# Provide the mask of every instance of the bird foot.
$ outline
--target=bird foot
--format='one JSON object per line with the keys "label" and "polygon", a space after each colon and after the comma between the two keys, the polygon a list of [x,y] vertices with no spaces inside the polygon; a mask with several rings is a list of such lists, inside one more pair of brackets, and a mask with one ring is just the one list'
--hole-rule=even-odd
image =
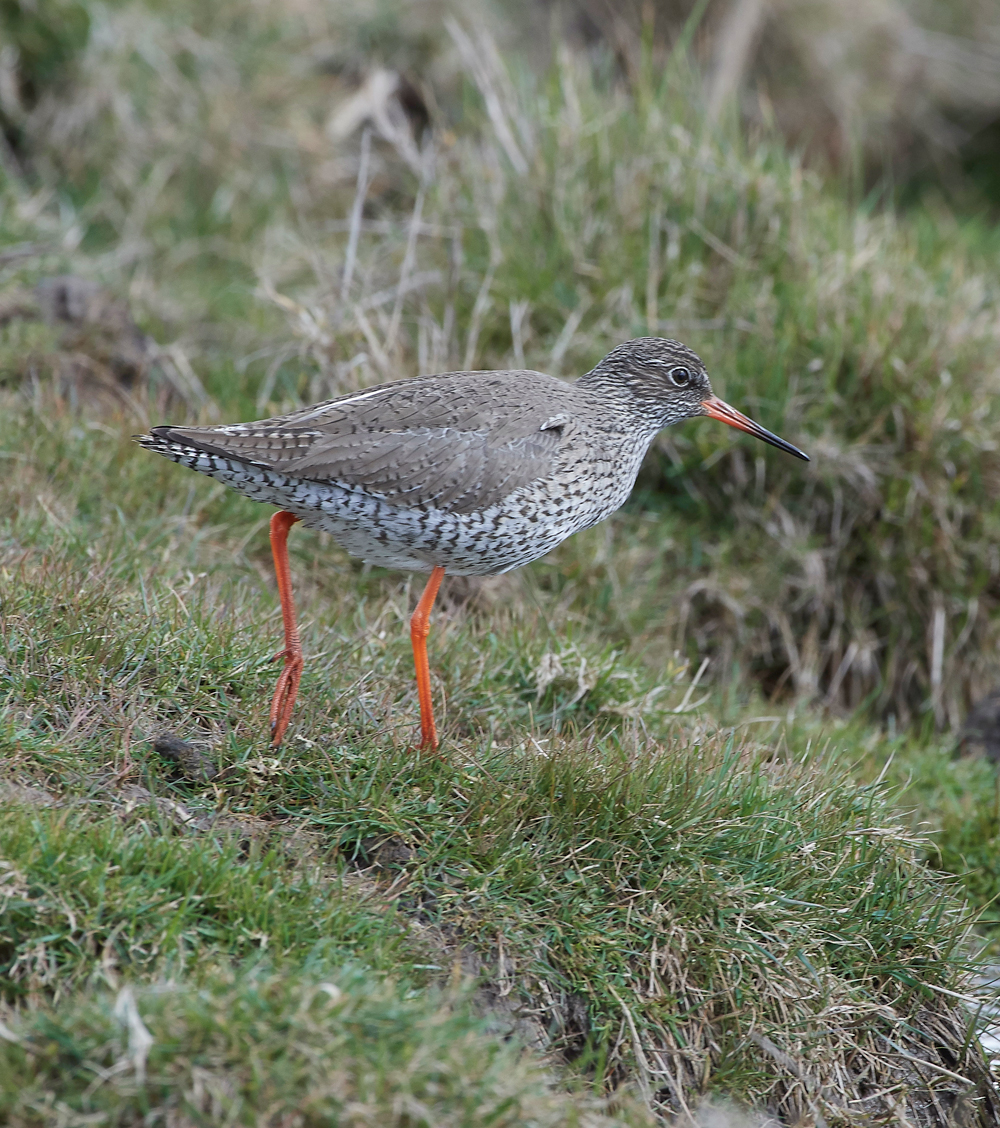
{"label": "bird foot", "polygon": [[414,743],[409,750],[416,754],[432,754],[440,758],[439,743],[436,730],[429,732],[422,727],[419,741]]}
{"label": "bird foot", "polygon": [[300,682],[304,665],[304,658],[301,650],[286,649],[273,656],[272,661],[283,657],[286,665],[279,676],[273,697],[270,712],[271,743],[274,748],[280,745],[290,721]]}

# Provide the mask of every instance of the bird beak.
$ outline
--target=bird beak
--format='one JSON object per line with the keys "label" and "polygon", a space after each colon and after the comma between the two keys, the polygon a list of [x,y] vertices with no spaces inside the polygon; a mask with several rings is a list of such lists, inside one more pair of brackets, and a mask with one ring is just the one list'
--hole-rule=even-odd
{"label": "bird beak", "polygon": [[806,461],[810,461],[809,456],[793,445],[765,429],[717,397],[713,395],[702,401],[703,414],[746,432],[786,452]]}

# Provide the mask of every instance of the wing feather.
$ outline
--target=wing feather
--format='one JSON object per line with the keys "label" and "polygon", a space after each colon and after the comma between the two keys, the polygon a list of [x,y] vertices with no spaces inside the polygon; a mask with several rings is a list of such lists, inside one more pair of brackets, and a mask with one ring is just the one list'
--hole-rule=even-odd
{"label": "wing feather", "polygon": [[[499,373],[465,373],[399,382],[271,420],[220,427],[176,427],[155,429],[166,438],[302,479],[364,489],[401,504],[436,507],[463,514],[486,509],[516,490],[553,474],[560,447],[573,429],[574,387],[536,372]],[[567,421],[553,428],[554,411]]]}

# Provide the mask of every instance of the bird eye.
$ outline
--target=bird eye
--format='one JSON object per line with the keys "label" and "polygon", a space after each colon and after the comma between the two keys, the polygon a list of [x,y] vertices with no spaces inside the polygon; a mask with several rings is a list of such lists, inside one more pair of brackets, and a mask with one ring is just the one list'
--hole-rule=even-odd
{"label": "bird eye", "polygon": [[685,387],[690,383],[691,377],[690,371],[685,367],[675,367],[670,372],[670,376],[674,384],[679,387]]}

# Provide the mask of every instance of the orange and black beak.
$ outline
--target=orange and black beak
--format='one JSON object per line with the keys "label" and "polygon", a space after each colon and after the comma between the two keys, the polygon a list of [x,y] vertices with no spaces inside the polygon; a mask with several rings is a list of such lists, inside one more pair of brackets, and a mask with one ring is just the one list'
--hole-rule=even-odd
{"label": "orange and black beak", "polygon": [[701,402],[704,414],[750,434],[786,452],[806,461],[810,461],[809,456],[793,445],[775,435],[733,408],[713,394]]}

